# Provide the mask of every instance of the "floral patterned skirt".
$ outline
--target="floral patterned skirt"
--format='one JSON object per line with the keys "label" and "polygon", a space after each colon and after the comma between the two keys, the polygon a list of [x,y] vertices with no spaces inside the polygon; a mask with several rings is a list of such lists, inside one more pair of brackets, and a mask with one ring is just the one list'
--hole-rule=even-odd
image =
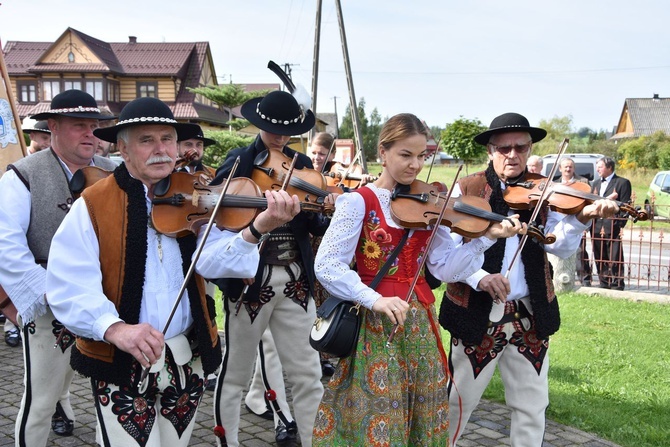
{"label": "floral patterned skirt", "polygon": [[371,311],[365,311],[360,335],[356,349],[352,356],[340,360],[335,374],[331,379],[325,391],[315,420],[313,446],[377,446],[381,447],[410,446],[435,446],[444,447],[448,445],[448,414],[447,377],[443,360],[438,349],[438,341],[433,329],[438,327],[434,304],[424,305],[412,300],[405,327],[397,333],[390,347],[385,346],[393,327],[388,317]]}

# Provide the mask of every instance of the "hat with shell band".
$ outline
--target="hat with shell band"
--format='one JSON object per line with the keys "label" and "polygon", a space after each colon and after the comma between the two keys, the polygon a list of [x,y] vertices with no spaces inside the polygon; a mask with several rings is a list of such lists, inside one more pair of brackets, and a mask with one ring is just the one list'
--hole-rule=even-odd
{"label": "hat with shell band", "polygon": [[167,125],[175,128],[178,135],[178,140],[182,140],[182,134],[187,134],[192,131],[190,127],[191,124],[177,122],[169,106],[159,99],[150,97],[141,97],[130,102],[123,108],[118,118],[118,123],[114,126],[103,128],[99,128],[94,131],[94,135],[100,139],[109,142],[116,143],[118,131],[131,126],[142,125]]}
{"label": "hat with shell band", "polygon": [[35,120],[45,120],[57,116],[63,116],[76,118],[106,120],[113,119],[116,117],[102,114],[95,99],[89,94],[80,90],[72,89],[74,90],[67,90],[53,97],[48,111],[43,112],[30,116]]}
{"label": "hat with shell band", "polygon": [[491,136],[496,134],[514,132],[529,132],[533,143],[537,142],[546,137],[547,131],[541,128],[531,127],[527,118],[517,113],[510,113],[500,115],[492,120],[489,129],[475,136],[474,141],[482,145],[487,145]]}
{"label": "hat with shell band", "polygon": [[241,110],[242,116],[260,129],[270,133],[287,136],[299,135],[311,130],[315,123],[315,116],[311,110],[305,110],[298,102],[294,96],[287,92],[281,91],[273,91],[263,97],[250,99],[242,105]]}
{"label": "hat with shell band", "polygon": [[202,129],[198,124],[188,123],[188,128],[183,131],[179,133],[179,142],[180,142],[192,139],[196,139],[202,141],[205,148],[216,143],[216,141],[210,138],[204,137]]}
{"label": "hat with shell band", "polygon": [[39,132],[48,134],[52,134],[51,133],[46,120],[37,121],[31,120],[30,124],[24,121],[29,126],[22,127],[22,131],[27,134],[34,132]]}

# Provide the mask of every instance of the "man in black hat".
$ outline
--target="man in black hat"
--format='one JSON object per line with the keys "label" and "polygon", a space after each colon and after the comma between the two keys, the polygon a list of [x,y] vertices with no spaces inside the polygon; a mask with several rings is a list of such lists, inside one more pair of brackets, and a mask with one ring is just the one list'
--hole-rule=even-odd
{"label": "man in black hat", "polygon": [[49,129],[47,121],[43,120],[35,122],[33,126],[29,127],[23,128],[23,132],[28,135],[31,141],[27,153],[32,154],[48,148],[51,144],[51,132]]}
{"label": "man in black hat", "polygon": [[[245,281],[229,279],[217,282],[224,292],[224,309],[227,315],[225,330],[226,347],[215,394],[215,412],[216,430],[222,444],[237,447],[241,398],[251,376],[257,347],[266,328],[270,327],[283,368],[291,384],[295,421],[289,420],[283,412],[276,412],[276,441],[282,445],[296,445],[296,430],[304,447],[311,447],[312,431],[317,409],[323,392],[319,354],[308,344],[308,334],[316,316],[315,304],[311,298],[314,283],[313,258],[309,235],[323,235],[329,222],[324,216],[302,212],[289,223],[268,234],[260,235],[266,240],[255,277]],[[275,91],[263,97],[247,101],[241,108],[242,115],[260,129],[260,134],[250,146],[232,150],[211,184],[218,184],[229,175],[234,160],[239,156],[241,161],[235,176],[252,177],[256,164],[261,165],[271,159],[279,159],[289,165],[296,152],[286,146],[291,136],[305,133],[315,125],[315,118],[307,103],[300,104],[296,98],[287,92]],[[298,153],[295,169],[312,169],[312,161],[304,154]],[[325,202],[334,202],[334,196],[325,197]],[[281,161],[275,168],[282,169]]]}
{"label": "man in black hat", "polygon": [[[558,330],[560,323],[558,302],[553,289],[550,266],[546,252],[565,258],[575,253],[591,218],[613,215],[619,209],[613,201],[603,199],[586,206],[577,214],[568,216],[545,208],[538,217],[546,232],[556,235],[556,242],[548,246],[528,240],[513,266],[509,266],[520,244],[520,238],[499,239],[486,253],[482,269],[461,282],[449,284],[441,305],[439,321],[452,335],[450,362],[453,384],[450,390],[450,437],[452,446],[456,446],[471,414],[477,405],[497,366],[501,372],[507,404],[512,409],[511,446],[542,446],[545,422],[544,414],[548,401],[549,336]],[[473,140],[487,147],[489,164],[486,170],[461,179],[452,196],[473,195],[487,198],[494,212],[504,215],[513,214],[503,197],[503,190],[525,179],[527,160],[532,151],[533,144],[546,136],[546,130],[530,126],[526,118],[516,113],[506,113],[494,119],[488,130],[476,136]],[[533,210],[518,210],[521,222],[528,222]],[[467,243],[459,235],[453,235],[457,242]]]}
{"label": "man in black hat", "polygon": [[182,171],[190,173],[203,172],[210,180],[214,178],[216,170],[209,166],[203,165],[202,161],[204,154],[204,149],[209,146],[216,144],[216,141],[203,135],[202,128],[197,124],[189,124],[188,130],[184,132],[184,135],[178,143],[178,154],[179,158],[176,165],[175,170],[179,172]]}
{"label": "man in black hat", "polygon": [[48,111],[32,116],[35,120],[46,120],[52,137],[51,147],[11,164],[0,180],[0,282],[18,310],[22,324],[25,361],[24,392],[16,422],[15,439],[17,446],[46,446],[50,425],[57,435],[69,436],[73,433],[74,415],[69,400],[69,386],[74,373],[69,365],[70,347],[74,339],[54,316],[45,301],[45,281],[49,250],[53,235],[72,205],[73,199],[68,183],[74,173],[82,167],[93,165],[108,169],[115,167],[114,162],[94,156],[97,140],[93,133],[103,118],[93,96],[78,90],[67,90],[55,96]]}
{"label": "man in black hat", "polygon": [[[104,446],[187,446],[194,426],[207,375],[215,370],[221,359],[221,348],[215,321],[214,303],[205,296],[203,277],[246,277],[254,274],[258,261],[257,239],[248,227],[237,233],[212,228],[199,258],[192,261],[198,236],[201,242],[207,229],[178,238],[164,236],[151,219],[152,203],[158,183],[173,172],[177,155],[178,134],[188,129],[188,125],[176,122],[168,105],[155,98],[143,97],[131,102],[122,109],[117,126],[95,130],[95,135],[103,140],[115,142],[124,161],[111,175],[84,190],[53,238],[46,281],[48,302],[54,312],[77,337],[71,363],[76,371],[90,378],[99,426],[96,440]],[[269,207],[259,214],[254,224],[259,231],[269,231],[291,219],[300,209],[298,199],[282,191],[265,194]],[[193,261],[197,273],[186,282],[183,299],[174,305]],[[144,383],[139,379],[146,368],[151,369]]]}

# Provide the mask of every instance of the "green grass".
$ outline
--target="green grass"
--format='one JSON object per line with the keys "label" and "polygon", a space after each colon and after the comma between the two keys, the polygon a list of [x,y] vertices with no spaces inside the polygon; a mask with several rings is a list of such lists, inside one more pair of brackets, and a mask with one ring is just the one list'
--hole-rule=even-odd
{"label": "green grass", "polygon": [[[592,433],[626,447],[667,447],[670,442],[670,306],[659,304],[631,302],[581,294],[570,293],[559,296],[562,325],[558,333],[551,337],[549,382],[550,400],[547,418]],[[504,403],[504,391],[500,377],[497,371],[485,393],[484,398]],[[444,340],[449,340],[448,333],[443,331]],[[435,291],[439,302],[443,295]]]}

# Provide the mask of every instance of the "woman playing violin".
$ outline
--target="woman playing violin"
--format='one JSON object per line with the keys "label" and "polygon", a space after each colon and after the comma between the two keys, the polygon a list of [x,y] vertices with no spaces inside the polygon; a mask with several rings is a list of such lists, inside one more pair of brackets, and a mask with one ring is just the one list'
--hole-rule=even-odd
{"label": "woman playing violin", "polygon": [[[430,230],[403,230],[391,218],[391,196],[396,184],[411,184],[422,169],[426,153],[427,131],[421,121],[413,114],[401,114],[388,119],[381,131],[377,147],[384,171],[376,181],[338,198],[332,224],[327,231],[317,254],[315,269],[318,279],[331,294],[360,303],[365,309],[359,341],[352,356],[341,360],[321,403],[314,428],[314,446],[417,445],[447,445],[447,419],[438,415],[447,415],[447,363],[440,336],[432,291],[421,276],[408,303],[404,299],[423,256],[428,256],[428,265],[434,275],[444,281],[454,281],[469,276],[482,265],[484,251],[494,243],[494,238],[515,235],[523,228],[517,219],[493,225],[485,236],[457,249],[450,236],[449,228],[440,226],[434,244],[425,252]],[[375,291],[367,286],[406,232],[411,231],[396,260]],[[389,348],[386,341],[396,323],[404,325]],[[399,408],[379,407],[378,402],[399,402]],[[358,271],[351,270],[349,264],[355,257]],[[362,408],[367,414],[359,414]]]}
{"label": "woman playing violin", "polygon": [[[549,246],[531,242],[525,244],[512,269],[508,270],[520,244],[519,238],[499,239],[485,254],[482,268],[448,287],[440,308],[440,323],[452,336],[450,359],[456,392],[450,393],[450,445],[455,446],[495,369],[499,364],[505,388],[507,403],[512,409],[511,439],[513,445],[541,445],[545,426],[544,412],[548,404],[548,384],[547,380],[549,336],[558,330],[560,322],[558,304],[553,288],[550,266],[546,256],[547,251],[563,258],[574,254],[590,219],[597,216],[610,216],[619,209],[612,200],[597,200],[573,215],[566,215],[546,208],[538,215],[547,232],[556,235],[556,241]],[[533,174],[526,174],[526,164],[534,143],[543,139],[547,132],[543,129],[531,127],[527,119],[516,113],[506,113],[494,119],[488,130],[476,136],[474,141],[486,146],[489,160],[488,169],[460,180],[453,195],[471,195],[487,198],[494,213],[505,215],[512,214],[503,197],[503,190]],[[522,221],[529,221],[530,210],[520,211]],[[466,242],[455,236],[457,242]]]}
{"label": "woman playing violin", "polygon": [[[321,172],[328,177],[329,182],[333,180],[332,184],[340,184],[345,191],[362,186],[375,179],[372,175],[351,172],[339,163],[334,161],[336,154],[335,138],[329,133],[325,132],[320,132],[315,135],[308,150],[308,154],[312,161],[315,170]],[[346,174],[348,178],[356,177],[354,184],[347,187],[343,186],[341,176],[342,174]],[[340,178],[335,177],[339,174]]]}
{"label": "woman playing violin", "polygon": [[[283,427],[282,442],[296,439],[296,423],[303,445],[310,445],[314,419],[323,390],[319,354],[309,346],[308,335],[316,316],[316,307],[311,297],[314,285],[313,256],[309,235],[318,236],[324,233],[330,220],[319,214],[300,212],[292,221],[269,234],[264,246],[256,277],[247,280],[225,279],[217,282],[224,292],[224,309],[227,315],[225,330],[226,348],[217,386],[217,397],[215,401],[215,418],[228,446],[237,446],[241,396],[252,374],[257,347],[266,328],[270,327],[283,368],[293,386],[292,391],[295,422],[287,419],[283,412],[277,415]],[[260,129],[260,134],[250,146],[231,150],[212,183],[216,185],[226,178],[236,158],[240,156],[240,164],[235,176],[252,177],[255,171],[276,173],[282,169],[283,159],[291,159],[297,153],[286,146],[291,136],[305,133],[314,126],[315,118],[308,104],[301,104],[288,92],[274,91],[263,97],[247,101],[241,108],[242,115]],[[307,155],[299,153],[291,179],[297,178],[299,170],[311,171],[312,163]],[[257,159],[281,161],[275,166],[258,166]],[[334,203],[335,196],[325,193],[324,202]]]}

